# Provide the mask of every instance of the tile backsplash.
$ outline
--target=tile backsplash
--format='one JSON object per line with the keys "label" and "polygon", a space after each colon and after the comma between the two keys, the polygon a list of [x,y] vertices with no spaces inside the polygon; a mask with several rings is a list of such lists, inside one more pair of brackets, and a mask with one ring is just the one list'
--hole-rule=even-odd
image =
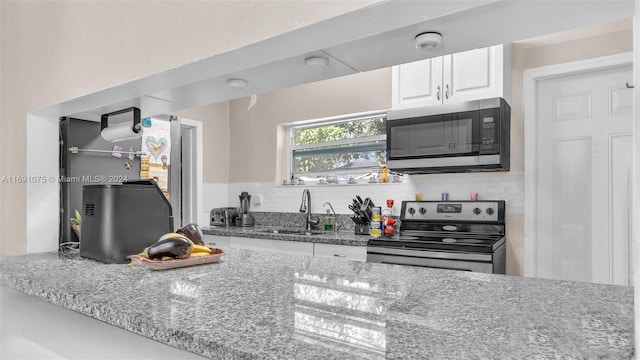
{"label": "tile backsplash", "polygon": [[[257,212],[273,212],[296,213],[300,207],[303,189],[309,188],[312,196],[312,213],[324,215],[326,207],[322,205],[329,201],[338,214],[352,214],[348,206],[357,193],[363,198],[370,197],[377,206],[385,206],[386,199],[394,199],[393,215],[399,215],[402,200],[413,200],[417,191],[421,192],[423,200],[439,200],[442,192],[447,192],[450,200],[469,200],[469,192],[478,192],[478,200],[506,200],[508,214],[519,214],[523,213],[524,196],[523,175],[510,175],[508,173],[499,175],[489,174],[414,175],[409,176],[407,181],[402,183],[341,185],[275,185],[271,182],[255,183],[229,183],[226,204],[221,193],[216,193],[217,200],[205,199],[206,207],[202,210],[208,212],[212,207],[239,206],[238,195],[245,190],[252,195],[251,210]],[[255,203],[260,197],[260,204]]]}

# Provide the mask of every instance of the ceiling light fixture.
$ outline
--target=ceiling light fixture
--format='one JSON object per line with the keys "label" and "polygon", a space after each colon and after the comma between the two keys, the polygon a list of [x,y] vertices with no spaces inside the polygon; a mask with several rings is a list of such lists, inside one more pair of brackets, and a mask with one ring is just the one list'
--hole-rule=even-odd
{"label": "ceiling light fixture", "polygon": [[433,49],[441,45],[443,38],[441,34],[436,32],[425,32],[417,35],[414,40],[415,45],[418,49],[423,50],[428,50]]}
{"label": "ceiling light fixture", "polygon": [[247,80],[241,79],[231,79],[227,80],[227,86],[230,88],[237,90],[247,90],[249,87],[249,83]]}
{"label": "ceiling light fixture", "polygon": [[327,71],[329,67],[329,60],[324,57],[315,56],[313,57],[309,57],[305,59],[305,68],[310,72],[318,74],[323,73]]}

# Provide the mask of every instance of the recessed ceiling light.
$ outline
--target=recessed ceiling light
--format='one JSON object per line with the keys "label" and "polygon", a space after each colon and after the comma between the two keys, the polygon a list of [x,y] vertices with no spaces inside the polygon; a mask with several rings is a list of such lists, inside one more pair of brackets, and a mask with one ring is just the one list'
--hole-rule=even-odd
{"label": "recessed ceiling light", "polygon": [[442,43],[443,38],[441,34],[436,32],[426,32],[419,34],[415,37],[414,42],[416,47],[421,50],[427,50],[434,49]]}
{"label": "recessed ceiling light", "polygon": [[329,62],[327,58],[317,56],[315,57],[310,57],[305,59],[305,68],[309,71],[317,74],[326,72],[329,67]]}
{"label": "recessed ceiling light", "polygon": [[231,79],[227,80],[227,86],[230,88],[238,90],[247,90],[249,87],[249,83],[247,80],[241,79]]}

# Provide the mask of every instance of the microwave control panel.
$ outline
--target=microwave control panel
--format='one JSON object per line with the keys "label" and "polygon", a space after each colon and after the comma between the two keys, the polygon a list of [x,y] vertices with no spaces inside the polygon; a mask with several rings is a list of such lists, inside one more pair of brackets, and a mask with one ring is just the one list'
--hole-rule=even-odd
{"label": "microwave control panel", "polygon": [[493,153],[498,153],[500,144],[499,132],[500,128],[499,119],[492,110],[489,112],[484,112],[480,114],[480,152],[484,154]]}

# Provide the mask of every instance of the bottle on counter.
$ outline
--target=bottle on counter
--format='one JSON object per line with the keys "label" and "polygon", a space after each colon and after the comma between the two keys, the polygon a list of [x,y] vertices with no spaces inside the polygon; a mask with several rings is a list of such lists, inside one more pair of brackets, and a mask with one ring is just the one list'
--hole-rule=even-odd
{"label": "bottle on counter", "polygon": [[324,219],[324,230],[327,231],[332,231],[334,227],[334,220],[332,215],[331,214],[329,209],[326,209],[326,215]]}
{"label": "bottle on counter", "polygon": [[381,164],[379,174],[380,172],[379,182],[382,183],[386,183],[388,180],[388,171],[386,165],[382,165]]}

